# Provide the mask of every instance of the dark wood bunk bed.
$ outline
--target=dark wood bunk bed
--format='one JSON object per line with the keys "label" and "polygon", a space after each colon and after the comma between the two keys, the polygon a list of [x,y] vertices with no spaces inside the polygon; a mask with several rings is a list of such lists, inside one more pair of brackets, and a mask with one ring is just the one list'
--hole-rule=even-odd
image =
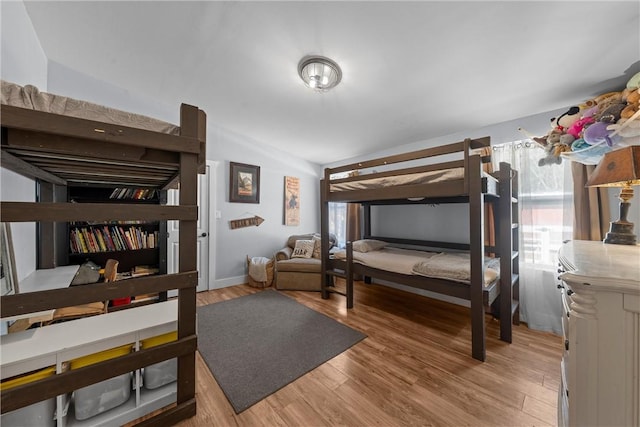
{"label": "dark wood bunk bed", "polygon": [[[353,275],[362,275],[369,284],[372,277],[470,301],[470,313],[472,325],[472,357],[483,362],[486,356],[485,333],[485,311],[490,306],[494,315],[500,318],[500,339],[507,342],[512,341],[512,323],[519,324],[518,265],[517,199],[517,174],[508,163],[500,163],[500,170],[494,173],[483,172],[483,164],[490,162],[490,155],[481,156],[473,151],[490,146],[490,138],[470,139],[442,146],[326,169],[321,184],[322,280],[322,297],[326,299],[332,292],[345,296],[347,308],[354,306]],[[338,259],[330,254],[327,247],[329,228],[329,206],[331,202],[360,203],[363,207],[363,239],[374,239],[387,242],[391,245],[431,251],[463,251],[470,254],[470,276],[469,283],[387,271],[354,262],[352,242],[347,242],[346,259]],[[371,236],[371,207],[378,205],[458,203],[469,205],[469,242],[458,243]],[[485,256],[499,257],[500,273],[498,279],[484,286]],[[495,245],[485,244],[485,221],[495,227]],[[344,277],[347,289],[343,291],[333,286],[333,277]],[[442,179],[434,181],[417,178],[423,174],[442,175]],[[375,181],[388,181],[402,176],[403,183],[381,184]],[[385,169],[381,172],[361,173],[373,168]],[[486,215],[488,205],[493,207],[493,213]],[[338,178],[346,173],[352,176]]]}
{"label": "dark wood bunk bed", "polygon": [[[108,283],[99,283],[8,295],[0,298],[3,318],[131,296],[178,290],[178,300],[121,311],[132,312],[171,303],[173,308],[172,324],[177,326],[177,340],[73,370],[63,372],[1,392],[1,410],[2,414],[45,400],[67,395],[77,389],[163,361],[177,357],[178,379],[169,399],[174,402],[154,411],[152,417],[141,422],[142,425],[169,425],[194,415],[196,411],[195,387],[196,307],[197,268],[196,263],[197,175],[204,172],[206,131],[206,114],[196,107],[182,104],[180,110],[180,126],[173,126],[169,132],[151,130],[115,123],[112,118],[105,118],[106,122],[77,117],[81,111],[72,116],[8,105],[3,97],[1,108],[2,146],[1,158],[3,167],[35,180],[42,188],[65,187],[71,184],[158,189],[180,188],[179,206],[170,206],[153,204],[137,205],[122,203],[87,203],[80,205],[51,197],[36,203],[1,201],[0,216],[2,222],[35,222],[40,228],[40,245],[49,247],[39,252],[39,266],[56,267],[54,241],[64,237],[51,238],[55,233],[54,224],[72,221],[102,221],[125,220],[160,221],[179,220],[179,272],[136,278]],[[38,328],[38,333],[45,333],[47,328],[62,327],[76,323],[70,322]],[[111,313],[90,318],[105,322]],[[59,419],[57,425],[70,425]]]}

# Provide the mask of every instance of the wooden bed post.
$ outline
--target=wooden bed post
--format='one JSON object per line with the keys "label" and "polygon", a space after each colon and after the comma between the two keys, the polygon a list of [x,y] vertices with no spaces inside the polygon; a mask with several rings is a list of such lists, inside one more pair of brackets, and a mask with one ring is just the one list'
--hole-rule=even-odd
{"label": "wooden bed post", "polygon": [[321,295],[323,299],[329,299],[329,294],[328,288],[329,284],[329,279],[327,272],[329,261],[329,229],[328,194],[330,182],[330,176],[328,171],[326,168],[324,174],[324,179],[320,180],[320,193],[321,201],[320,205],[321,213],[321,289]]}
{"label": "wooden bed post", "polygon": [[513,284],[514,278],[512,272],[513,262],[512,258],[513,254],[513,215],[512,208],[513,188],[511,167],[509,163],[501,162],[499,173],[499,213],[500,221],[499,238],[500,256],[501,260],[500,265],[500,339],[510,343],[512,342],[512,324],[514,311],[513,290]]}
{"label": "wooden bed post", "polygon": [[352,267],[353,263],[353,245],[351,241],[347,241],[346,244],[346,268],[345,272],[346,278],[346,305],[347,309],[353,308],[354,302],[353,281],[354,283]]}
{"label": "wooden bed post", "polygon": [[485,332],[485,314],[483,298],[484,278],[484,195],[482,191],[482,169],[480,156],[474,155],[469,157],[469,168],[464,178],[469,189],[470,245],[471,274],[470,281],[470,298],[472,333],[472,357],[483,362],[486,356]]}
{"label": "wooden bed post", "polygon": [[[185,412],[196,414],[195,384],[195,352],[178,357],[177,407],[185,406]],[[181,206],[197,206],[197,189],[198,155],[189,153],[180,153],[180,185],[179,202]],[[198,271],[197,262],[195,254],[197,253],[197,220],[179,220],[180,241],[179,248],[179,272]],[[178,339],[196,335],[196,288],[194,287],[183,288],[178,291]],[[199,121],[199,112],[197,108],[183,104],[181,108],[181,135],[197,138],[201,128]]]}

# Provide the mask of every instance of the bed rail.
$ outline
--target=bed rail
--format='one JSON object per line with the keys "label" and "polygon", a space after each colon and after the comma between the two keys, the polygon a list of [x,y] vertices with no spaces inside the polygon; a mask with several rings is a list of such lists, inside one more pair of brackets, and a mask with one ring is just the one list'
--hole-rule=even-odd
{"label": "bed rail", "polygon": [[[333,168],[326,168],[322,183],[327,201],[336,202],[361,202],[369,200],[387,200],[410,199],[421,197],[449,197],[464,196],[469,193],[469,183],[477,178],[469,173],[470,163],[476,161],[480,164],[491,162],[490,155],[479,155],[473,151],[490,145],[490,137],[478,139],[470,139],[450,144],[372,160],[354,163]],[[493,178],[486,175],[478,174],[477,179],[482,179],[483,191],[494,191]],[[427,164],[415,164],[428,162],[430,158],[436,162]],[[373,167],[383,167],[383,171],[376,171]],[[388,187],[390,180],[394,181],[395,185]],[[348,177],[340,176],[346,172],[350,173]],[[400,179],[404,180],[401,185],[396,183]],[[459,157],[452,160],[451,155]]]}

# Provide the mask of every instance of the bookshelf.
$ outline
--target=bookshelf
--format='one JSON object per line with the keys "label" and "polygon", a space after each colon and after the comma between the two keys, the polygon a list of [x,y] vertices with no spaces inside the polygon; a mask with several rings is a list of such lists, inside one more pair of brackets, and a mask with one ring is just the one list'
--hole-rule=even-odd
{"label": "bookshelf", "polygon": [[[160,274],[166,274],[166,221],[113,220],[99,222],[77,221],[68,223],[67,243],[70,264],[81,264],[89,259],[102,267],[109,258],[119,261],[118,271],[123,278],[135,277],[134,270],[142,268]],[[68,190],[68,202],[73,203],[97,203],[166,204],[166,191],[146,188],[110,187],[92,187],[70,186]]]}

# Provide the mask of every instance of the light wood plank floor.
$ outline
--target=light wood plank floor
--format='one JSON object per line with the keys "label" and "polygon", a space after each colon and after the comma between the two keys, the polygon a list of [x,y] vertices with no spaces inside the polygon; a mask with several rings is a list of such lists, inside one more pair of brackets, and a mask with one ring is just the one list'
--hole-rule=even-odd
{"label": "light wood plank floor", "polygon": [[[237,416],[201,358],[197,354],[197,416],[179,423],[181,427],[200,426],[462,426],[556,426],[556,403],[560,371],[559,367],[562,350],[561,337],[530,330],[524,325],[515,327],[512,345],[499,340],[499,322],[487,316],[487,360],[483,364],[471,358],[469,310],[465,308],[385,287],[357,282],[355,289],[355,308],[346,311],[344,297],[333,295],[326,301],[316,292],[284,291],[283,293],[308,306],[368,335],[366,339],[243,412]],[[204,305],[260,291],[245,284],[198,294],[198,305]]]}

